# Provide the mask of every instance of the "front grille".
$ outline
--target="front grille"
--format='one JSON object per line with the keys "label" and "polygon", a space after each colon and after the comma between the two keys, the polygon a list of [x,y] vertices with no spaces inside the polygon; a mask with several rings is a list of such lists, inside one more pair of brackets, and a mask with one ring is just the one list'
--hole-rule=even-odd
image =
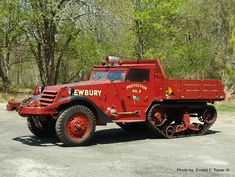
{"label": "front grille", "polygon": [[45,107],[53,103],[55,98],[56,98],[57,92],[57,91],[46,90],[45,89],[41,95],[40,102],[42,107]]}

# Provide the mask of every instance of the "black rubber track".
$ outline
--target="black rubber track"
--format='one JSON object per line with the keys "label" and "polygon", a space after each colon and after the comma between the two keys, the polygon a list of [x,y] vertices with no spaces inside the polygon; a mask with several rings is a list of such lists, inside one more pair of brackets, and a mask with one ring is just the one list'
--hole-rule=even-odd
{"label": "black rubber track", "polygon": [[145,123],[148,128],[149,126],[149,128],[156,136],[160,137],[169,138],[173,138],[169,136],[168,136],[159,128],[154,125],[150,122],[151,116],[153,109],[155,109],[155,107],[160,106],[160,104],[157,104],[153,105],[150,109],[147,114],[146,121]]}
{"label": "black rubber track", "polygon": [[[152,122],[148,121],[151,119],[151,113],[153,109],[157,106],[161,106],[160,104],[156,104],[152,106],[147,115],[147,118],[145,123],[156,136],[171,139],[171,138],[175,138],[191,136],[200,136],[206,134],[206,133],[209,129],[215,122],[217,118],[217,112],[214,106],[210,105],[207,105],[207,109],[211,109],[214,110],[214,121],[209,124],[204,123],[203,128],[201,132],[196,134],[185,134],[177,136],[169,136],[161,129],[164,127],[158,127],[150,123]],[[168,108],[170,109],[174,107],[170,106]]]}
{"label": "black rubber track", "polygon": [[[95,116],[91,110],[87,107],[82,105],[75,105],[68,108],[64,111],[61,114],[58,118],[56,124],[56,132],[57,136],[62,143],[67,146],[78,146],[87,145],[93,137],[94,135],[96,125],[96,121]],[[72,136],[68,134],[66,127],[68,120],[74,116],[74,115],[79,114],[79,113],[85,115],[87,118],[89,122],[90,130],[86,136],[81,138],[76,138],[70,137]]]}
{"label": "black rubber track", "polygon": [[41,128],[37,127],[34,122],[33,117],[32,118],[31,116],[27,118],[27,124],[30,131],[36,136],[40,138],[54,137],[56,135],[55,128],[55,120],[40,120]]}

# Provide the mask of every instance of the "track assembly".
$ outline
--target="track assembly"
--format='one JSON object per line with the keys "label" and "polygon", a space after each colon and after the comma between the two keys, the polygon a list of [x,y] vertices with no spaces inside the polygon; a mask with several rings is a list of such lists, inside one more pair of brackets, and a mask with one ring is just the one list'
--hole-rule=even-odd
{"label": "track assembly", "polygon": [[[192,113],[186,113],[188,112],[183,113],[184,109],[175,105],[164,105],[156,104],[150,109],[146,123],[149,128],[150,128],[158,135],[165,138],[174,138],[178,137],[189,136],[202,135],[206,133],[209,129],[215,122],[217,117],[217,113],[215,107],[210,105],[200,106],[190,106],[186,109]],[[158,119],[162,120],[159,115],[160,113],[157,112],[161,109],[161,112],[165,112],[165,117],[164,122],[160,126],[154,122],[159,122]],[[201,122],[199,123],[195,123],[197,122],[190,123],[190,115],[192,115],[192,117],[196,118]],[[175,113],[179,113],[175,115],[180,116],[175,118],[174,114]]]}

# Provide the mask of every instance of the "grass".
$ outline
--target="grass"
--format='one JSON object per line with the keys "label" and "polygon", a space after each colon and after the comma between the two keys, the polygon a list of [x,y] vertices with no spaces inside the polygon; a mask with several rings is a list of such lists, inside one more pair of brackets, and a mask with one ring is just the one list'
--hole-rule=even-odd
{"label": "grass", "polygon": [[218,111],[229,112],[235,112],[235,104],[227,103],[222,103],[218,104],[215,104],[215,106]]}

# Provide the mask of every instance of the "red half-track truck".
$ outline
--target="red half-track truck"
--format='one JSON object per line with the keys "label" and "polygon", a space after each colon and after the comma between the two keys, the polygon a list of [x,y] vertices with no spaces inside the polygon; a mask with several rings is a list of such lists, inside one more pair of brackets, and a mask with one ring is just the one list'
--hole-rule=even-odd
{"label": "red half-track truck", "polygon": [[102,62],[100,66],[95,66],[89,80],[70,84],[39,87],[34,91],[34,95],[28,99],[21,102],[10,101],[6,108],[9,110],[17,109],[20,116],[27,117],[28,128],[35,136],[43,138],[56,135],[63,144],[68,146],[85,145],[92,139],[97,125],[105,125],[110,122],[114,122],[125,130],[135,131],[142,131],[142,127],[146,126],[154,134],[167,138],[171,138],[194,135],[204,135],[216,120],[217,114],[216,110],[212,104],[216,101],[220,101],[225,99],[225,93],[221,81],[217,80],[175,80],[167,79],[159,60],[130,60],[122,61],[116,57],[107,57],[105,62]]}

